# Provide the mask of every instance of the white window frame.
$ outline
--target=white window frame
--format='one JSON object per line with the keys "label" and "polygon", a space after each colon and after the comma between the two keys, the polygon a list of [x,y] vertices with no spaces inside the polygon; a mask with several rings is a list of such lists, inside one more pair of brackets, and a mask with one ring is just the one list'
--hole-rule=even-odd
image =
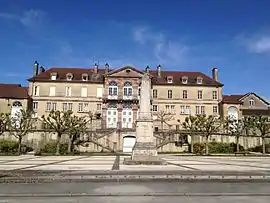
{"label": "white window frame", "polygon": [[212,95],[213,100],[217,100],[217,91],[215,90],[213,90]]}
{"label": "white window frame", "polygon": [[152,105],[152,110],[153,112],[157,112],[158,110],[158,105]]}
{"label": "white window frame", "polygon": [[34,90],[33,95],[35,96],[39,96],[39,91],[40,93],[39,89],[40,91],[40,86],[36,85],[38,86],[34,86],[34,88],[33,92]]}
{"label": "white window frame", "polygon": [[71,96],[71,87],[69,86],[67,86],[65,92],[65,96]]}
{"label": "white window frame", "polygon": [[203,91],[202,90],[198,90],[197,93],[197,98],[198,100],[202,100],[203,98]]}
{"label": "white window frame", "polygon": [[81,90],[81,97],[87,97],[88,95],[88,88],[86,87],[82,87]]}
{"label": "white window frame", "polygon": [[33,103],[33,110],[37,110],[38,108],[38,103],[39,102],[35,101]]}
{"label": "white window frame", "polygon": [[189,98],[188,97],[188,91],[187,90],[183,90],[182,94],[182,98],[185,99]]}
{"label": "white window frame", "polygon": [[50,86],[49,92],[49,96],[55,96],[56,94],[56,87],[54,86]]}

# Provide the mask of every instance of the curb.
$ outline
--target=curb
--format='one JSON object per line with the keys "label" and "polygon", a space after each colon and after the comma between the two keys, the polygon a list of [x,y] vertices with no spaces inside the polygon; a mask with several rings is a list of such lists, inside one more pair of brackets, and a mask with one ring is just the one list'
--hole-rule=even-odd
{"label": "curb", "polygon": [[0,179],[0,183],[39,183],[39,182],[43,183],[48,182],[46,183],[53,182],[100,182],[113,181],[117,182],[138,181],[265,181],[270,182],[270,175],[256,175],[252,176],[246,175],[192,175],[74,175],[62,176],[56,175],[58,176],[47,176],[25,177],[19,178],[21,177],[5,177]]}

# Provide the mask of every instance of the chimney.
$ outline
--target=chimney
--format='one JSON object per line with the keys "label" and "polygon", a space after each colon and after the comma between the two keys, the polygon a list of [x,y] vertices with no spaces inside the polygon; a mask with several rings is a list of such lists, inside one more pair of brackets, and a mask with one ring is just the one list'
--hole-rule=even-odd
{"label": "chimney", "polygon": [[214,81],[218,81],[218,68],[213,68],[212,71],[212,78]]}
{"label": "chimney", "polygon": [[149,74],[150,69],[151,68],[147,65],[145,69],[145,72]]}
{"label": "chimney", "polygon": [[157,68],[157,76],[160,77],[161,77],[161,65],[158,65]]}
{"label": "chimney", "polygon": [[108,73],[109,71],[109,64],[107,62],[105,65],[105,73]]}
{"label": "chimney", "polygon": [[36,60],[34,63],[34,76],[38,75],[39,69],[39,64]]}
{"label": "chimney", "polygon": [[96,73],[97,75],[98,71],[98,64],[96,62],[94,65],[94,73]]}
{"label": "chimney", "polygon": [[40,68],[40,73],[45,72],[45,69],[42,65]]}

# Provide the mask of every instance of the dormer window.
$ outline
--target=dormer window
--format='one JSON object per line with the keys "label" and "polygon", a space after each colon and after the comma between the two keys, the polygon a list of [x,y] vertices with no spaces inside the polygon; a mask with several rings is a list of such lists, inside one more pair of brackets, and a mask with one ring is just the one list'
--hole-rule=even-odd
{"label": "dormer window", "polygon": [[173,83],[173,77],[172,76],[168,76],[167,79],[167,83]]}
{"label": "dormer window", "polygon": [[255,103],[254,99],[252,97],[249,101],[249,106],[250,108],[254,107]]}
{"label": "dormer window", "polygon": [[88,81],[88,74],[82,74],[82,81]]}
{"label": "dormer window", "polygon": [[53,72],[52,74],[51,72],[51,80],[56,80],[57,78],[57,73]]}
{"label": "dormer window", "polygon": [[197,84],[202,84],[203,79],[201,77],[197,77]]}
{"label": "dormer window", "polygon": [[183,84],[187,84],[188,80],[188,77],[184,76],[183,78],[182,76],[182,82]]}
{"label": "dormer window", "polygon": [[69,73],[66,75],[66,79],[69,81],[71,81],[73,78],[73,74],[71,73]]}

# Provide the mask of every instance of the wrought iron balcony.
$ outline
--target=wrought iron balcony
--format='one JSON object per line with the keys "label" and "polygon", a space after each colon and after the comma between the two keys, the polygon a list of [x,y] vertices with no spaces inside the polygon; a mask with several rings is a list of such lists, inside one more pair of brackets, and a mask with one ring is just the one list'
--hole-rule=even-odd
{"label": "wrought iron balcony", "polygon": [[107,92],[103,94],[103,99],[106,100],[121,100],[128,101],[135,100],[139,100],[139,98],[138,94],[135,93],[131,94],[123,94],[123,92],[118,92],[118,94],[114,95],[108,94]]}

